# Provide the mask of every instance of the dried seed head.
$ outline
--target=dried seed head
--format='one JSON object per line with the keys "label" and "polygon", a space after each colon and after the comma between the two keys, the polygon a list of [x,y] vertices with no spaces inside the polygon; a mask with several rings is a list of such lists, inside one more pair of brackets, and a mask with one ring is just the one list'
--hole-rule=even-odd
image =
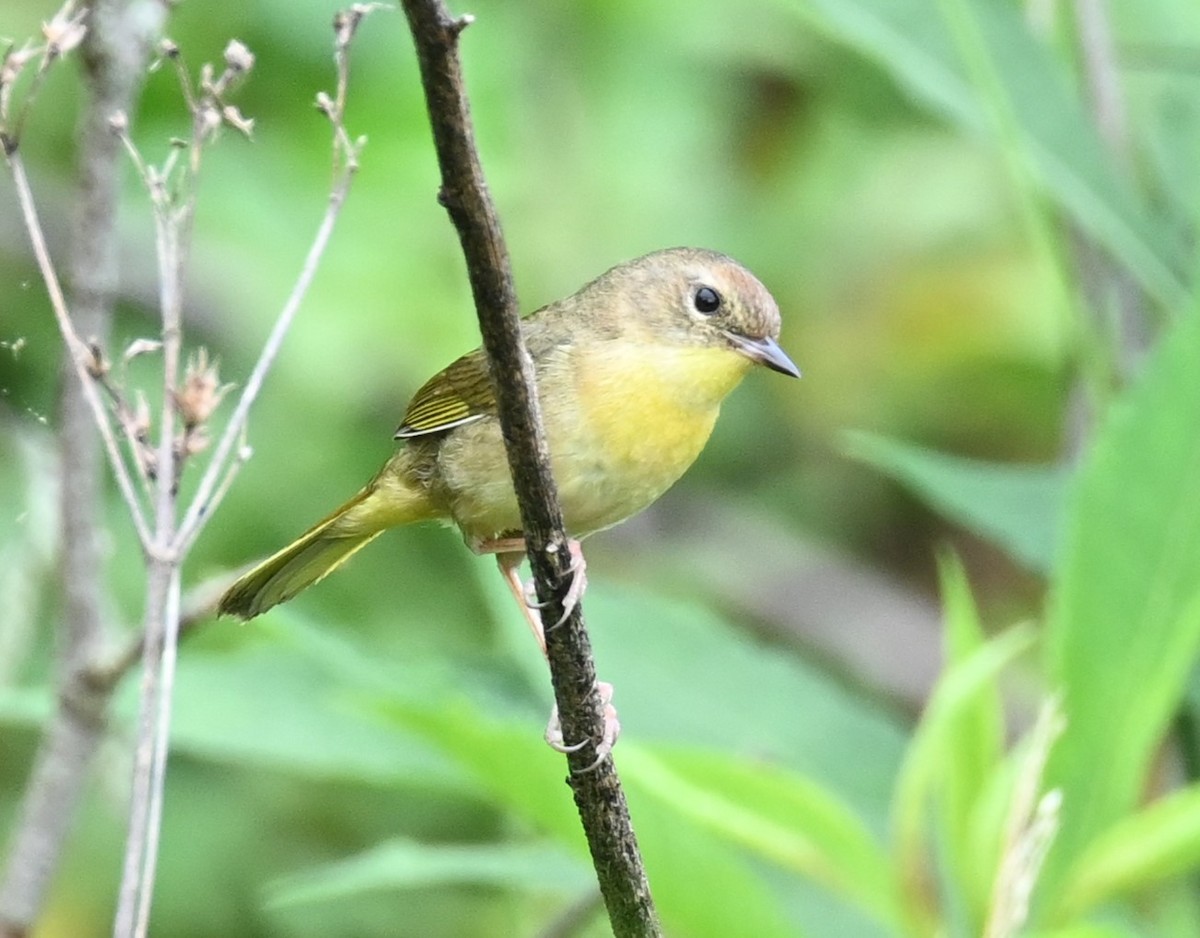
{"label": "dried seed head", "polygon": [[[8,48],[0,62],[0,122],[6,118],[10,109],[13,88],[25,66],[37,55],[39,50],[26,42],[20,49]],[[6,147],[5,152],[10,152]]]}
{"label": "dried seed head", "polygon": [[333,25],[336,46],[340,48],[347,46],[352,38],[361,16],[352,10],[339,10],[334,16]]}
{"label": "dried seed head", "polygon": [[0,62],[0,86],[9,85],[15,82],[26,65],[37,55],[39,50],[27,41],[20,49],[10,48]]}
{"label": "dried seed head", "polygon": [[48,60],[67,54],[80,44],[87,32],[87,28],[84,24],[88,10],[72,11],[73,3],[69,1],[55,15],[49,22],[43,24],[42,32],[47,44],[45,53]]}
{"label": "dried seed head", "polygon": [[200,140],[208,140],[216,133],[222,122],[222,115],[216,107],[209,103],[205,103],[201,106],[198,116],[198,135]]}
{"label": "dried seed head", "polygon": [[255,57],[248,47],[239,40],[234,39],[229,42],[224,51],[224,60],[228,69],[238,73],[245,73],[250,71],[255,63]]}
{"label": "dried seed head", "polygon": [[188,361],[182,386],[175,394],[175,402],[185,426],[189,431],[204,424],[216,409],[231,385],[221,385],[219,379],[219,367],[217,363],[209,363],[206,350],[201,349]]}
{"label": "dried seed head", "polygon": [[210,438],[207,432],[202,428],[196,428],[185,433],[182,440],[182,456],[189,457],[197,455],[205,450],[210,445]]}

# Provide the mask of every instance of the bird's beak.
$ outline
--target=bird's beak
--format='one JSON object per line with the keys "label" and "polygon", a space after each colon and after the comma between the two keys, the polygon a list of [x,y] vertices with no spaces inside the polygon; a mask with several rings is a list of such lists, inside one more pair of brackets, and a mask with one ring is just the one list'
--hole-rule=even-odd
{"label": "bird's beak", "polygon": [[738,350],[753,361],[783,374],[798,378],[801,376],[801,372],[775,340],[769,337],[752,338],[727,330],[725,334]]}

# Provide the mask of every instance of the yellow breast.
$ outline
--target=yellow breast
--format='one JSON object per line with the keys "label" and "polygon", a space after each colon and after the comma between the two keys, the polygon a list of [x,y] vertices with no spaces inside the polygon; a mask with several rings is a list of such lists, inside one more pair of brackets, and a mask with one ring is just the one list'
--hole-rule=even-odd
{"label": "yellow breast", "polygon": [[752,365],[747,358],[728,348],[669,347],[610,341],[594,347],[571,363],[576,389],[571,408],[544,407],[553,466],[568,527],[577,537],[608,527],[644,509],[670,487],[695,460],[711,434],[722,401]]}
{"label": "yellow breast", "polygon": [[[568,532],[577,539],[613,525],[644,509],[670,487],[695,460],[711,433],[721,402],[752,365],[745,356],[725,348],[684,348],[609,342],[592,344],[583,355],[578,348],[565,348],[539,368],[539,393],[554,474]],[[487,419],[455,428],[439,445],[436,488],[447,512],[470,540],[479,541],[521,530],[498,421]]]}

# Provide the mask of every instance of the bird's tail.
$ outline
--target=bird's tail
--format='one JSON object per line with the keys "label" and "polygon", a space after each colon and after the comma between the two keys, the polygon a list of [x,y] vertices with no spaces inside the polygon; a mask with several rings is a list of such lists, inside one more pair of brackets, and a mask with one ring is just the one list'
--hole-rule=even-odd
{"label": "bird's tail", "polygon": [[223,595],[218,606],[218,614],[250,619],[291,598],[335,570],[387,528],[436,517],[423,493],[394,484],[394,480],[382,476],[289,545],[265,560],[238,579]]}

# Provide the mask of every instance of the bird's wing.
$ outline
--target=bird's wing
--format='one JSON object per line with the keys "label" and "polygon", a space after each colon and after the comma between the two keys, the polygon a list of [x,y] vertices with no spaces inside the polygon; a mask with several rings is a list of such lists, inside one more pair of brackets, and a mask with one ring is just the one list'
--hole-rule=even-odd
{"label": "bird's wing", "polygon": [[460,358],[426,382],[416,393],[408,406],[395,438],[410,438],[444,431],[496,413],[496,406],[488,373],[486,358],[481,348]]}

